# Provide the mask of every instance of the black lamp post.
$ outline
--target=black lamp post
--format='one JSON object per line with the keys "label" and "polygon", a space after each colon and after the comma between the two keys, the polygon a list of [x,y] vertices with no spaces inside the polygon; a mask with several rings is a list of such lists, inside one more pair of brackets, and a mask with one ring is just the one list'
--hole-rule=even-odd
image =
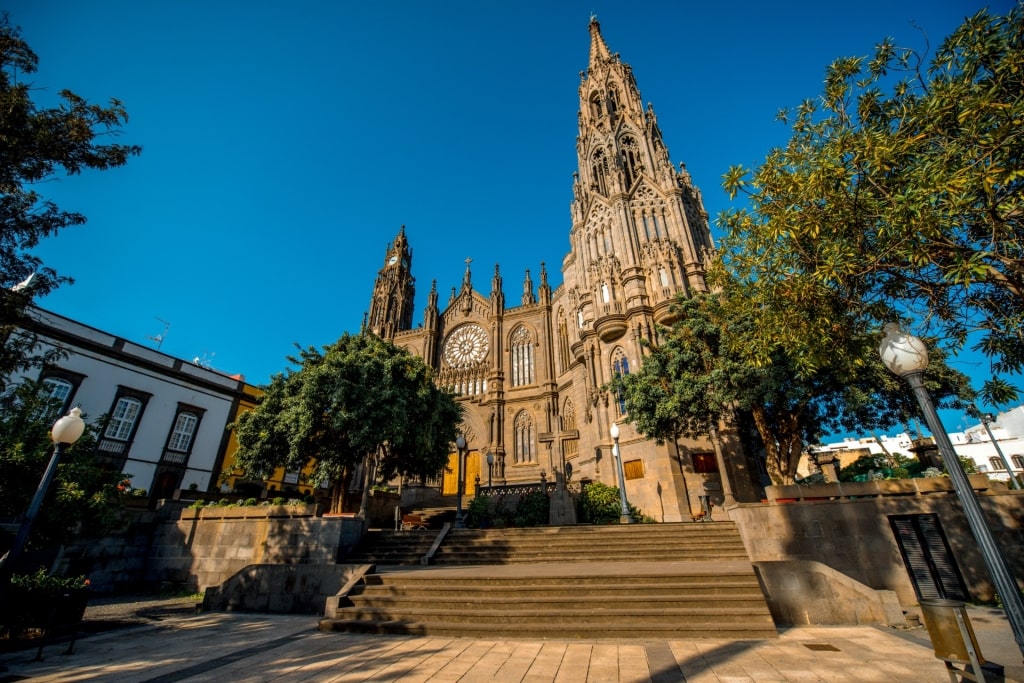
{"label": "black lamp post", "polygon": [[986,414],[981,415],[981,420],[992,443],[997,453],[1007,470],[1009,476],[1011,487],[1015,489],[1020,489],[1021,485],[1014,474],[1012,465],[1003,452],[989,425],[995,421],[995,416],[986,412]]}
{"label": "black lamp post", "polygon": [[0,574],[6,576],[22,552],[27,542],[34,522],[56,471],[64,446],[72,444],[80,438],[84,431],[85,424],[81,417],[81,409],[75,406],[66,416],[60,418],[52,427],[51,436],[54,446],[54,450],[40,483],[20,526],[11,548],[0,561]]}
{"label": "black lamp post", "polygon": [[625,479],[619,444],[620,429],[617,423],[612,422],[610,429],[610,434],[613,440],[613,455],[616,462],[619,482],[620,502],[621,506],[620,523],[625,524],[633,524],[635,521],[630,512],[628,505],[625,483]]}
{"label": "black lamp post", "polygon": [[494,459],[494,455],[492,451],[488,451],[486,455],[486,462],[488,466],[488,489],[492,488],[492,478]]}
{"label": "black lamp post", "polygon": [[885,326],[885,336],[879,350],[883,362],[889,370],[905,379],[912,387],[933,437],[945,463],[955,491],[961,503],[970,528],[976,539],[997,591],[1003,603],[1019,649],[1024,653],[1024,600],[1004,556],[996,542],[986,521],[977,498],[969,482],[923,382],[923,374],[928,364],[927,350],[921,339],[901,331],[898,325],[891,323]]}
{"label": "black lamp post", "polygon": [[458,453],[457,476],[457,511],[455,523],[455,528],[465,528],[465,521],[463,515],[462,502],[464,483],[464,467],[463,462],[467,444],[466,439],[460,434],[456,440],[456,445]]}

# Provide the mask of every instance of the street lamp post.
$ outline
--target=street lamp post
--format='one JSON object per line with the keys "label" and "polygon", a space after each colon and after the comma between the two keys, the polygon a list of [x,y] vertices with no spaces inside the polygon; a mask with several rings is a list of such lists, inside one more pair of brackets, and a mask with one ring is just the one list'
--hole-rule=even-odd
{"label": "street lamp post", "polygon": [[71,445],[81,437],[85,427],[80,408],[75,407],[65,416],[59,419],[52,427],[51,436],[54,446],[54,450],[40,483],[20,526],[11,548],[0,561],[0,573],[6,576],[25,547],[33,524],[54,476],[65,445]]}
{"label": "street lamp post", "polygon": [[980,416],[981,420],[992,443],[997,453],[1007,470],[1010,479],[1011,487],[1015,489],[1020,489],[1021,485],[1014,474],[1012,465],[1003,452],[990,427],[990,424],[995,421],[995,416],[987,413]]}
{"label": "street lamp post", "polygon": [[886,335],[878,349],[883,362],[889,370],[905,379],[913,390],[944,461],[955,491],[961,503],[970,528],[976,540],[1005,609],[1019,649],[1024,653],[1024,600],[1002,552],[997,544],[985,519],[979,503],[939,417],[923,381],[923,373],[928,364],[927,350],[923,342],[915,336],[903,333],[895,323],[889,323],[884,328]]}
{"label": "street lamp post", "polygon": [[463,462],[467,444],[466,439],[460,434],[456,440],[456,445],[458,453],[457,474],[457,511],[455,523],[455,527],[460,529],[465,528],[465,521],[463,515],[462,502],[464,483],[464,467]]}
{"label": "street lamp post", "polygon": [[488,466],[488,489],[492,488],[492,478],[494,459],[494,455],[492,451],[488,451],[486,455],[486,462]]}
{"label": "street lamp post", "polygon": [[613,440],[613,455],[616,462],[619,482],[619,487],[621,510],[620,523],[625,524],[633,524],[635,521],[630,512],[627,499],[624,473],[619,444],[620,429],[617,423],[612,422],[610,429],[610,434]]}

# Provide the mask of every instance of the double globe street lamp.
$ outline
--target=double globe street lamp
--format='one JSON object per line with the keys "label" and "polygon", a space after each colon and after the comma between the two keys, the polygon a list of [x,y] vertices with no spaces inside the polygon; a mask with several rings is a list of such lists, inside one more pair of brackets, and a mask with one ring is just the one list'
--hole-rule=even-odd
{"label": "double globe street lamp", "polygon": [[978,500],[969,482],[951,442],[940,420],[923,380],[923,374],[928,365],[927,346],[918,338],[901,331],[897,324],[889,323],[884,328],[885,335],[879,349],[882,361],[890,371],[906,380],[913,390],[943,460],[972,532],[976,539],[997,591],[1003,603],[1019,649],[1024,653],[1024,601],[1015,579],[984,517]]}

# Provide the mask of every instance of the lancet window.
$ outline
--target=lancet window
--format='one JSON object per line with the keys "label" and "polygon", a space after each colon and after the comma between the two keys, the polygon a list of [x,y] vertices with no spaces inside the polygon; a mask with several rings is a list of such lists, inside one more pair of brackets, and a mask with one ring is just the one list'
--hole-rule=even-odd
{"label": "lancet window", "polygon": [[[614,377],[618,377],[630,374],[629,362],[624,352],[621,348],[616,348],[612,355],[612,372]],[[616,397],[619,415],[625,415],[626,411],[624,395],[620,391]]]}
{"label": "lancet window", "polygon": [[524,411],[520,411],[517,415],[514,421],[514,462],[518,464],[523,463],[535,462],[535,449],[534,445],[535,431],[534,424],[532,419],[528,412]]}
{"label": "lancet window", "polygon": [[524,326],[520,325],[513,333],[511,337],[511,370],[513,387],[528,385],[534,383],[534,346],[531,334]]}
{"label": "lancet window", "polygon": [[605,195],[608,194],[607,180],[608,168],[607,157],[602,149],[597,149],[592,156],[592,178],[598,192]]}
{"label": "lancet window", "polygon": [[568,327],[563,313],[560,310],[558,318],[559,361],[561,373],[568,371],[570,364],[570,353],[568,333]]}
{"label": "lancet window", "polygon": [[639,179],[640,171],[640,164],[639,149],[635,139],[629,135],[621,139],[621,150],[623,164],[623,168],[627,187],[631,187],[635,180]]}

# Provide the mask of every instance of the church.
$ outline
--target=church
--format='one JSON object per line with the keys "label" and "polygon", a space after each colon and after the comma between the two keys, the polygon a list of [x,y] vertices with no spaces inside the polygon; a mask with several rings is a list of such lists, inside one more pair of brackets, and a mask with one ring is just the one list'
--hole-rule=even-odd
{"label": "church", "polygon": [[[645,106],[631,68],[607,47],[596,18],[591,18],[589,65],[580,78],[577,146],[578,169],[573,175],[569,253],[561,259],[562,284],[553,290],[543,261],[535,283],[527,270],[520,301],[506,304],[500,263],[475,286],[469,258],[460,284],[442,306],[434,279],[420,325],[414,326],[413,250],[403,228],[387,247],[363,327],[424,359],[434,369],[437,383],[458,395],[465,409],[462,432],[467,443],[466,480],[469,494],[475,482],[511,485],[561,480],[571,487],[596,481],[619,486],[610,428],[616,424],[628,501],[657,522],[687,521],[726,502],[757,499],[757,465],[746,457],[736,430],[727,424],[706,439],[657,444],[633,430],[619,400],[603,387],[615,376],[637,370],[643,364],[646,343],[658,343],[658,327],[673,323],[672,301],[705,290],[705,266],[714,247],[701,195],[682,163],[673,167],[651,103]],[[455,493],[455,454],[444,492]]]}

